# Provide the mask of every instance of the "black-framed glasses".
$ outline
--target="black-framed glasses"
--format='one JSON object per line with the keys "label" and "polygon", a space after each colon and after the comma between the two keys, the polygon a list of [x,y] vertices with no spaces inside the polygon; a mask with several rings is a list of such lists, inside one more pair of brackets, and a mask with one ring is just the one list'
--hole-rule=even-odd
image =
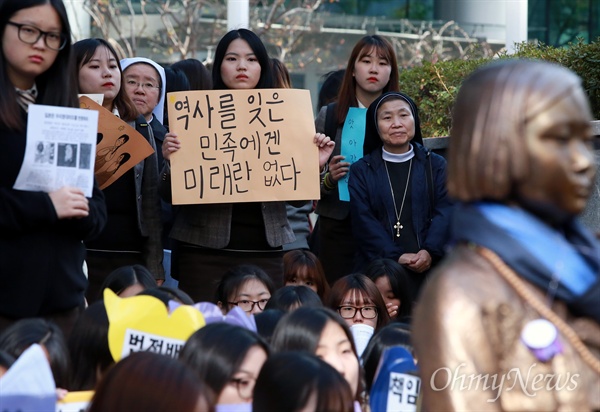
{"label": "black-framed glasses", "polygon": [[339,306],[338,311],[343,319],[352,319],[356,315],[357,311],[360,311],[362,317],[366,319],[372,319],[376,318],[378,314],[376,306],[366,306],[362,307],[348,306]]}
{"label": "black-framed glasses", "polygon": [[134,80],[128,79],[130,80],[126,80],[125,85],[129,88],[133,90],[138,89],[136,88],[140,87],[145,91],[149,91],[153,89],[160,89],[160,86],[158,86],[150,82],[145,82],[141,83]]}
{"label": "black-framed glasses", "polygon": [[66,36],[60,32],[49,32],[43,31],[33,26],[26,24],[22,24],[9,21],[6,23],[18,28],[18,38],[23,42],[29,44],[35,44],[43,35],[45,45],[52,50],[59,51],[63,49],[67,42]]}
{"label": "black-framed glasses", "polygon": [[265,307],[269,299],[263,299],[256,301],[244,300],[240,300],[237,302],[228,302],[229,304],[239,306],[243,311],[247,312],[251,312],[256,304],[258,306],[260,310],[264,310]]}
{"label": "black-framed glasses", "polygon": [[253,395],[253,391],[256,381],[255,379],[247,377],[243,378],[232,378],[230,382],[236,387],[239,396],[245,401],[252,399]]}

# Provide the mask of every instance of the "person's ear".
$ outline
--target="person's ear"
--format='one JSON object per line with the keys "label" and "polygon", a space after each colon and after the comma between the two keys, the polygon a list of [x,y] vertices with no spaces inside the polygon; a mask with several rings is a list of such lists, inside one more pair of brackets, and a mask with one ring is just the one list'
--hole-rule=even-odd
{"label": "person's ear", "polygon": [[217,305],[221,310],[224,316],[225,315],[227,314],[227,309],[220,300],[219,302],[218,300]]}

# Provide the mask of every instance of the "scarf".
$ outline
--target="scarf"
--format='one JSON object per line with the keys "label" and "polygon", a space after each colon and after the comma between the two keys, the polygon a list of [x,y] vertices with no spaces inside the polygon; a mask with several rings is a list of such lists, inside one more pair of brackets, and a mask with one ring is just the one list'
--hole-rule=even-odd
{"label": "scarf", "polygon": [[564,301],[575,315],[590,317],[600,323],[600,242],[574,218],[563,226],[560,231],[546,224],[535,216],[522,209],[501,204],[480,202],[457,207],[452,223],[452,237],[454,241],[463,241],[475,243],[493,251],[522,278],[547,292],[553,280],[557,282],[553,297]]}
{"label": "scarf", "polygon": [[18,88],[15,88],[17,95],[17,101],[20,106],[28,113],[28,105],[36,103],[37,94],[37,88],[35,84],[34,86],[27,90],[22,90]]}

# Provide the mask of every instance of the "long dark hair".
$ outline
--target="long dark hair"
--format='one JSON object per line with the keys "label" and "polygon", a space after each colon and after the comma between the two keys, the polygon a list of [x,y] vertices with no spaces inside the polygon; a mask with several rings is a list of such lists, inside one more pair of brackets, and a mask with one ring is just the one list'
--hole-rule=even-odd
{"label": "long dark hair", "polygon": [[0,335],[0,349],[5,351],[16,359],[28,348],[33,344],[37,343],[44,347],[47,353],[50,365],[57,387],[65,388],[68,387],[71,364],[66,341],[61,329],[54,322],[39,318],[25,318],[14,323],[3,331]]}
{"label": "long dark hair", "polygon": [[349,384],[339,372],[329,364],[313,355],[303,352],[283,352],[271,356],[262,367],[255,386],[252,406],[254,411],[297,411],[306,406],[312,396],[316,395],[315,411],[327,411],[350,412],[354,410],[353,397]]}
{"label": "long dark hair", "polygon": [[73,328],[67,343],[72,361],[77,366],[73,368],[69,390],[74,391],[93,390],[100,375],[107,371],[109,367],[115,363],[109,349],[108,337],[109,319],[103,301],[97,301],[92,304],[80,315]]}
{"label": "long dark hair", "polygon": [[397,322],[394,322],[387,325],[374,334],[367,345],[361,357],[362,362],[365,373],[366,389],[370,391],[382,356],[386,349],[396,346],[401,346],[407,349],[414,357],[414,350],[411,343],[411,335],[409,325]]}
{"label": "long dark hair", "polygon": [[399,90],[399,75],[396,57],[393,47],[386,39],[378,35],[370,35],[362,38],[354,47],[349,58],[340,89],[337,101],[336,118],[338,124],[342,124],[350,107],[358,107],[358,102],[356,96],[356,81],[354,75],[354,71],[356,60],[361,58],[371,52],[373,49],[388,60],[391,67],[390,79],[386,86],[383,88],[382,93]]}
{"label": "long dark hair", "polygon": [[365,275],[375,282],[379,278],[385,276],[389,280],[390,286],[395,297],[399,299],[401,303],[398,312],[397,318],[405,320],[410,317],[412,310],[412,306],[414,298],[414,294],[413,287],[410,276],[405,268],[396,261],[392,259],[380,258],[371,262],[365,270]]}
{"label": "long dark hair", "polygon": [[121,118],[126,121],[132,121],[138,116],[138,112],[136,106],[130,99],[124,89],[123,84],[123,73],[118,55],[115,49],[106,40],[99,38],[89,38],[77,42],[73,45],[76,71],[78,75],[80,68],[89,62],[98,48],[102,46],[106,47],[115,59],[121,75],[121,86],[113,102],[118,111]]}
{"label": "long dark hair", "polygon": [[221,76],[221,66],[226,52],[231,42],[237,39],[241,39],[245,40],[253,51],[261,67],[261,71],[260,78],[256,87],[257,89],[266,88],[272,88],[274,84],[270,62],[267,50],[258,36],[250,30],[244,29],[230,30],[219,42],[216,48],[212,71],[213,87],[215,90],[228,89]]}
{"label": "long dark hair", "polygon": [[[341,327],[350,343],[353,353],[358,357],[353,335],[344,319],[336,312],[326,307],[301,307],[287,314],[279,321],[271,338],[271,348],[276,352],[294,351],[305,352],[316,354],[319,342],[322,334],[329,321],[332,321]],[[364,384],[362,376],[363,372],[359,365],[359,382],[356,397],[360,398]]]}
{"label": "long dark hair", "polygon": [[185,74],[189,82],[190,90],[208,90],[212,89],[212,80],[210,72],[202,62],[196,59],[190,58],[173,63],[170,67],[175,70],[179,70]]}
{"label": "long dark hair", "polygon": [[104,289],[108,288],[118,295],[131,285],[140,284],[145,289],[151,288],[156,286],[156,282],[151,272],[143,265],[136,264],[122,266],[114,270],[107,276],[103,282],[97,299],[102,299],[103,295]]}
{"label": "long dark hair", "polygon": [[268,356],[270,351],[267,343],[255,333],[242,327],[222,322],[205,325],[189,337],[180,353],[180,359],[192,368],[200,378],[204,382],[210,387],[217,398],[239,369],[250,348],[257,346],[263,349]]}
{"label": "long dark hair", "polygon": [[206,385],[198,379],[188,366],[167,356],[151,352],[137,352],[128,356],[114,365],[100,382],[96,390],[89,409],[90,412],[111,411],[135,411],[156,412],[169,410],[178,411],[190,411],[199,409],[208,412],[215,411],[212,402],[212,395],[206,389]]}
{"label": "long dark hair", "polygon": [[[23,9],[49,4],[53,7],[58,14],[61,22],[62,32],[66,39],[66,43],[63,49],[59,51],[53,64],[43,73],[38,76],[35,80],[38,91],[37,103],[56,106],[78,107],[77,92],[77,83],[72,62],[72,55],[71,32],[66,10],[62,0],[2,0],[0,4],[0,33],[4,34],[8,22],[15,13]],[[20,107],[17,102],[15,87],[10,80],[7,71],[7,63],[4,50],[0,48],[0,126],[13,130],[22,131],[25,127],[25,122]],[[10,47],[21,47],[20,43]]]}

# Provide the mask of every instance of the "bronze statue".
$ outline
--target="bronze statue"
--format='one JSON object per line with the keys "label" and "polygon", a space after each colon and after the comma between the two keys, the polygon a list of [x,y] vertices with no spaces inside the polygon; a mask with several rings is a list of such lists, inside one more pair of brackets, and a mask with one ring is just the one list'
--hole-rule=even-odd
{"label": "bronze statue", "polygon": [[590,108],[578,77],[566,68],[541,61],[507,60],[483,67],[475,72],[463,83],[455,104],[448,156],[448,188],[450,196],[460,201],[452,221],[453,248],[437,269],[419,299],[413,321],[413,338],[420,369],[424,410],[507,410],[511,411],[600,410],[600,243],[575,217],[584,209],[593,186],[595,173]]}

